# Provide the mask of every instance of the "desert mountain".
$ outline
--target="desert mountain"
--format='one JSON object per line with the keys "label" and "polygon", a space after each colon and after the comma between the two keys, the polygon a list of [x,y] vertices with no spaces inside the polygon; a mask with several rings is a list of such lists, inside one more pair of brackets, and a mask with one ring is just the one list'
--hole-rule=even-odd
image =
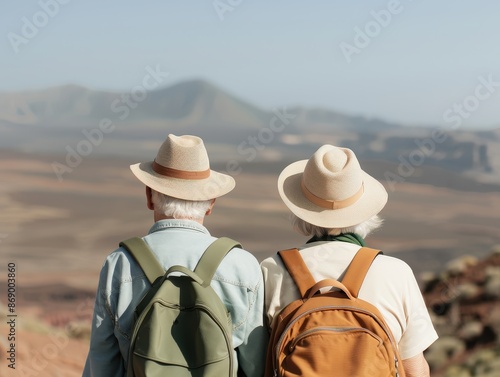
{"label": "desert mountain", "polygon": [[37,124],[54,127],[71,123],[76,124],[88,123],[105,118],[114,118],[128,122],[181,122],[185,125],[208,124],[212,126],[225,126],[257,128],[268,118],[266,112],[229,94],[204,80],[191,80],[148,92],[143,89],[134,89],[127,93],[119,93],[91,90],[81,86],[71,85],[50,88],[45,90],[10,93],[0,93],[0,121],[18,124]]}
{"label": "desert mountain", "polygon": [[[404,126],[382,120],[349,115],[327,109],[298,107],[262,109],[247,102],[204,80],[190,80],[148,91],[137,87],[128,92],[121,93],[92,90],[81,86],[69,85],[34,91],[0,93],[0,146],[34,152],[65,152],[68,146],[75,148],[83,138],[82,131],[96,129],[104,119],[112,122],[112,135],[106,136],[106,144],[95,149],[96,153],[112,155],[129,155],[132,148],[137,155],[151,155],[150,147],[170,133],[192,133],[203,137],[207,143],[217,145],[219,158],[253,162],[254,159],[287,161],[308,156],[321,144],[328,143],[354,148],[359,158],[387,162],[400,178],[415,180],[422,168],[431,167],[489,184],[500,184],[500,130],[469,131],[461,129],[448,129],[444,126],[428,128]],[[425,180],[429,182],[441,175],[438,171]]]}
{"label": "desert mountain", "polygon": [[[118,118],[123,121],[160,122],[164,124],[180,122],[187,127],[198,125],[216,127],[231,126],[232,130],[257,129],[268,125],[273,117],[273,111],[263,110],[230,94],[205,80],[190,80],[159,88],[149,92],[134,91],[121,93],[92,90],[78,85],[69,85],[34,91],[0,93],[0,122],[15,124],[37,124],[53,127],[69,123],[76,124],[87,123],[104,118]],[[358,116],[350,116],[326,109],[296,107],[287,109],[287,113],[293,114],[296,123],[307,125],[307,131],[320,132],[333,127],[340,130],[366,131],[399,129],[400,126],[376,119],[368,119]],[[129,107],[129,112],[124,111],[123,107]]]}

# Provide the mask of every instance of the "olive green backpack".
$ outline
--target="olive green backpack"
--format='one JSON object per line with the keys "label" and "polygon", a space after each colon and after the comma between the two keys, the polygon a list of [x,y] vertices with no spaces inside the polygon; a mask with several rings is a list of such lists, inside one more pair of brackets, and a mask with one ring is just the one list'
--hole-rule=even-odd
{"label": "olive green backpack", "polygon": [[213,276],[218,266],[227,253],[234,247],[241,247],[238,242],[224,237],[217,240],[207,248],[193,272],[184,266],[171,266],[166,273],[145,242],[140,238],[135,237],[122,242],[120,246],[126,248],[140,265],[152,286],[136,308],[135,319],[129,352],[127,377],[183,376],[224,377],[236,376],[231,333],[232,328],[231,317],[222,301],[210,285]]}

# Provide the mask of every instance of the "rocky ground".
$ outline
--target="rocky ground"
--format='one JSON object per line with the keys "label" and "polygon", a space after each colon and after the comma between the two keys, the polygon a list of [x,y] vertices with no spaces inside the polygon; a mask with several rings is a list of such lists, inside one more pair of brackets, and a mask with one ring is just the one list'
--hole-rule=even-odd
{"label": "rocky ground", "polygon": [[440,337],[429,349],[426,353],[426,357],[431,367],[432,376],[441,377],[495,377],[500,375],[500,245],[493,249],[490,256],[480,260],[469,256],[460,257],[448,263],[444,271],[439,274],[433,273],[426,273],[423,277],[424,283],[423,292],[436,329]]}
{"label": "rocky ground", "polygon": [[[421,278],[424,296],[436,328],[440,337],[425,354],[431,368],[433,377],[495,377],[499,375],[500,367],[500,245],[492,249],[490,256],[480,259],[469,256],[460,257],[447,264],[441,273],[432,272],[424,273]],[[52,289],[50,297],[34,288],[24,293],[23,315],[19,317],[16,329],[16,370],[9,369],[2,359],[0,376],[14,376],[65,377],[80,376],[88,348],[90,318],[93,302],[92,294],[88,292],[77,293],[69,288]],[[8,328],[5,308],[0,308],[1,314],[0,334],[8,334]],[[0,353],[4,355],[9,353],[9,345],[4,335],[0,344]],[[29,310],[28,301],[40,309],[34,311]]]}
{"label": "rocky ground", "polygon": [[[31,377],[77,377],[81,376],[88,348],[88,325],[83,328],[75,324],[68,324],[63,327],[54,327],[33,318],[18,318],[14,343],[9,343],[4,335],[0,342],[0,351],[2,358],[0,365],[0,377],[14,376]],[[0,332],[7,335],[10,331],[5,314],[1,314]]]}

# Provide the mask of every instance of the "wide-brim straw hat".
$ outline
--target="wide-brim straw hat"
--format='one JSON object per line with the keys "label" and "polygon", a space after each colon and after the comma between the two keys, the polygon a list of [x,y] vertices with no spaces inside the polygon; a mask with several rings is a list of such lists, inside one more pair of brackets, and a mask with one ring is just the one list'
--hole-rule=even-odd
{"label": "wide-brim straw hat", "polygon": [[322,145],[309,160],[304,160],[293,163],[285,168],[280,175],[278,181],[278,187],[279,193],[285,205],[299,218],[311,224],[326,228],[344,228],[359,224],[369,219],[380,212],[386,204],[388,197],[387,191],[381,183],[362,170],[356,156],[352,150],[329,145]]}
{"label": "wide-brim straw hat", "polygon": [[154,161],[140,163],[129,166],[133,173],[140,181],[154,190],[175,198],[193,201],[199,201],[208,200],[222,196],[230,192],[235,186],[235,181],[231,176],[211,170],[208,155],[202,139],[196,136],[189,135],[177,136],[170,134],[161,146]]}

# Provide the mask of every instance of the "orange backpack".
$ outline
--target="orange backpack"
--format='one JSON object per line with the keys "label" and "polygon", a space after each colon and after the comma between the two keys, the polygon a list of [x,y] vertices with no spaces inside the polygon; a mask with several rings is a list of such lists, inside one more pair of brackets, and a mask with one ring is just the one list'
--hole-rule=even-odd
{"label": "orange backpack", "polygon": [[[366,274],[371,264],[380,251],[367,248],[361,248],[349,266],[341,283],[333,279],[326,279],[316,283],[297,249],[292,249],[278,252],[298,288],[302,297],[286,306],[274,319],[270,342],[268,346],[265,377],[277,376],[290,377],[294,376],[309,377],[331,376],[340,377],[404,377],[405,374],[394,338],[378,309],[371,304],[357,297]],[[321,288],[332,287],[339,289],[321,293]]]}

